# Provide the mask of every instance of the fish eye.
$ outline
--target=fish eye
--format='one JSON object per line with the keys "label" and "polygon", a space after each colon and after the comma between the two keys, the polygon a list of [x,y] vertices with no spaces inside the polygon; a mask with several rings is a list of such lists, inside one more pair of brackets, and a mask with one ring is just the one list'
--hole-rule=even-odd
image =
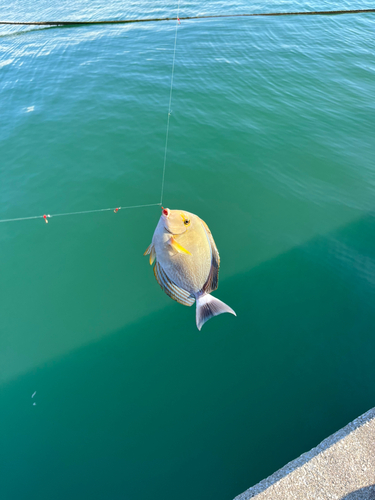
{"label": "fish eye", "polygon": [[188,219],[184,219],[184,224],[185,226],[189,226],[190,224],[190,220]]}

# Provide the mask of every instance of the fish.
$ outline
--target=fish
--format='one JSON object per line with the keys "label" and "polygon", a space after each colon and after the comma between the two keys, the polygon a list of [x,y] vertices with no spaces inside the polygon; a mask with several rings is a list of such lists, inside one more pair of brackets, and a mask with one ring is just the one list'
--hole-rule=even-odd
{"label": "fish", "polygon": [[210,230],[205,222],[195,214],[182,210],[172,210],[162,207],[162,212],[154,233],[151,243],[143,255],[149,255],[149,263],[154,266],[154,275],[161,288],[172,299],[186,306],[191,306],[196,302],[196,324],[199,331],[203,324],[211,318],[223,313],[229,313],[236,316],[235,311],[223,302],[210,294],[218,288],[218,279],[220,263],[220,256]]}

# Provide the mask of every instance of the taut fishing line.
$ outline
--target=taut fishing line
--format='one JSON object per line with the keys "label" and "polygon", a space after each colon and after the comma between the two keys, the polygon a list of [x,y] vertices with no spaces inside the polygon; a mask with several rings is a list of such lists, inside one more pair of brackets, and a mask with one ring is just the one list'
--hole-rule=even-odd
{"label": "taut fishing line", "polygon": [[175,62],[176,47],[177,43],[177,38],[178,24],[180,24],[179,13],[179,6],[180,0],[178,0],[177,17],[176,21],[175,36],[174,44],[173,59],[172,65],[171,82],[169,102],[167,122],[166,136],[165,147],[164,159],[162,179],[161,195],[160,200],[160,205],[162,205],[164,191],[165,171],[168,145],[169,129],[171,110],[172,97],[173,87],[174,72]]}
{"label": "taut fishing line", "polygon": [[43,219],[47,223],[49,218],[95,213],[109,211],[116,213],[120,210],[140,208],[147,207],[158,206],[162,205],[164,191],[165,175],[166,163],[168,146],[169,130],[171,111],[173,85],[177,39],[178,25],[180,24],[179,13],[179,8],[180,0],[178,0],[175,35],[171,75],[171,84],[170,89],[168,110],[166,134],[162,179],[160,201],[159,203],[136,205],[121,207],[115,207],[99,209],[80,211],[63,213],[38,215],[39,216],[33,216],[5,219],[0,219],[0,223],[22,221],[36,219]]}

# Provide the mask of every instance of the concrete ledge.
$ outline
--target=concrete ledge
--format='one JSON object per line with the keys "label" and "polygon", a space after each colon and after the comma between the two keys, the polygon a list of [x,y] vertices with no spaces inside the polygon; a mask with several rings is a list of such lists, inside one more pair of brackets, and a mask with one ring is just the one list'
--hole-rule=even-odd
{"label": "concrete ledge", "polygon": [[235,498],[235,500],[247,500],[253,498],[257,500],[362,500],[375,500],[375,408],[373,408],[340,430],[323,441],[315,448],[289,463],[281,469]]}

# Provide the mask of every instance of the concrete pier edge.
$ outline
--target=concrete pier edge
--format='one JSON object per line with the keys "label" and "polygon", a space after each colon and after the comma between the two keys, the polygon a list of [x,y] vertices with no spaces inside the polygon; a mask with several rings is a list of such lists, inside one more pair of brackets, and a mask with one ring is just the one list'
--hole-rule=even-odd
{"label": "concrete pier edge", "polygon": [[300,500],[340,499],[345,500],[366,499],[375,499],[375,409],[374,407],[341,429],[324,440],[317,446],[284,466],[273,474],[236,497],[234,500],[248,500],[256,497],[257,500]]}

